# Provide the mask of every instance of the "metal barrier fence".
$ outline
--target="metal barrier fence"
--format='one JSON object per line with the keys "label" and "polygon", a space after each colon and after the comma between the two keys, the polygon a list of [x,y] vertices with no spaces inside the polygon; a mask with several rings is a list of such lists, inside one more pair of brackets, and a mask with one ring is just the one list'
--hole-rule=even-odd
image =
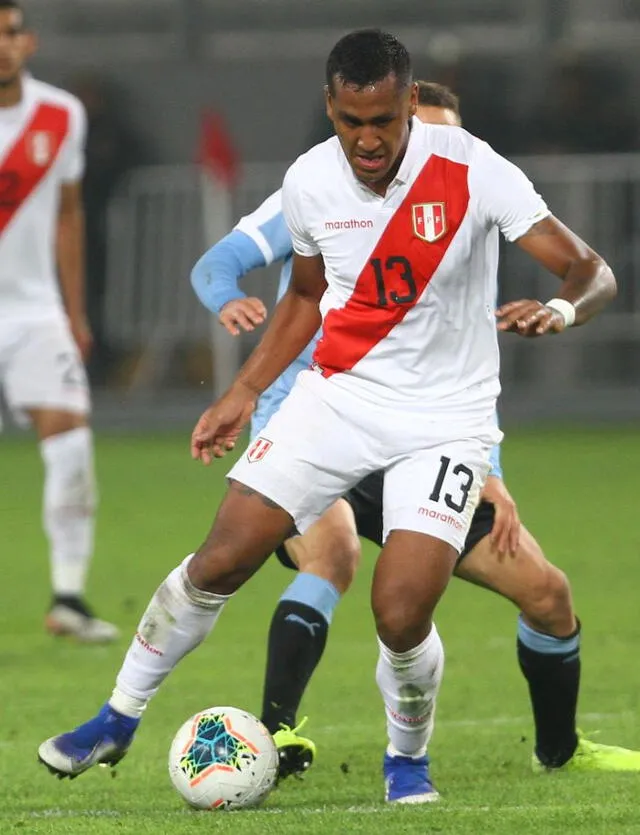
{"label": "metal barrier fence", "polygon": [[[635,418],[640,412],[640,154],[635,155],[531,157],[517,160],[543,195],[553,212],[609,260],[619,281],[619,295],[612,307],[593,324],[550,339],[531,341],[508,335],[502,336],[503,378],[503,410],[518,419],[552,417]],[[110,208],[108,283],[105,305],[106,330],[110,343],[123,352],[138,355],[137,373],[132,376],[130,391],[151,400],[178,389],[189,392],[189,386],[175,358],[210,344],[212,321],[193,296],[188,279],[192,265],[213,240],[207,240],[201,176],[196,168],[187,166],[163,166],[136,170],[122,183]],[[556,282],[515,246],[504,246],[501,262],[501,298],[548,298],[555,293]],[[230,198],[228,217],[235,219],[255,208],[266,196],[279,187],[287,164],[247,164],[239,187]],[[254,344],[257,335],[245,335],[239,353],[233,340],[217,342],[216,377],[228,377]],[[275,291],[277,270],[272,268],[245,278],[246,291],[272,302]]]}

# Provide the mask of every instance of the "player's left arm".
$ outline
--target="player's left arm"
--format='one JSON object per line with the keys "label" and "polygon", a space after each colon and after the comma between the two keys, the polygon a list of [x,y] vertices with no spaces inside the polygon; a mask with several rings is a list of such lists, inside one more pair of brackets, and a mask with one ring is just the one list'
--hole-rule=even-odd
{"label": "player's left arm", "polygon": [[85,248],[84,243],[85,223],[80,181],[63,183],[61,187],[57,228],[57,243],[56,250],[59,281],[65,308],[73,336],[83,357],[88,357],[92,344],[92,336],[86,313],[85,284]]}
{"label": "player's left arm", "polygon": [[550,332],[559,332],[571,325],[581,325],[601,311],[616,296],[616,282],[612,271],[605,261],[579,237],[553,216],[549,215],[532,226],[529,231],[517,239],[516,243],[546,269],[563,279],[557,297],[548,304],[544,304],[538,300],[525,299],[508,303],[498,308],[499,330],[512,331],[524,336],[538,336]]}
{"label": "player's left arm", "polygon": [[503,305],[497,310],[498,330],[515,332],[523,336],[538,336],[561,331],[573,324],[582,324],[599,312],[616,294],[616,283],[612,272],[604,260],[576,235],[553,216],[531,182],[521,170],[480,140],[474,140],[473,155],[469,171],[470,192],[479,222],[486,228],[497,226],[508,242],[515,242],[539,263],[562,280],[558,296],[545,304],[539,300],[521,299]]}

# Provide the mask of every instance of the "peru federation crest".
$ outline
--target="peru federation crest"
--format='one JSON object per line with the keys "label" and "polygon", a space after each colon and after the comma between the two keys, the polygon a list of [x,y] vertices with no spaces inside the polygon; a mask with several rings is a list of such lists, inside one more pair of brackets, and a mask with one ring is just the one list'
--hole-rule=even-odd
{"label": "peru federation crest", "polygon": [[30,132],[28,138],[28,144],[31,161],[36,165],[42,168],[50,164],[53,154],[54,144],[53,139],[49,131],[43,130],[39,130]]}
{"label": "peru federation crest", "polygon": [[445,209],[445,204],[441,202],[436,203],[414,204],[412,207],[412,217],[414,234],[421,239],[427,242],[432,243],[440,239],[447,232],[447,227]]}

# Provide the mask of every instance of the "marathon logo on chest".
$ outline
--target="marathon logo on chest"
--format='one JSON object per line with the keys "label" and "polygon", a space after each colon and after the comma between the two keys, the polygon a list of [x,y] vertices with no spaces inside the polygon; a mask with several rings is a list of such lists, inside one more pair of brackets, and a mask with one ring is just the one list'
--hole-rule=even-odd
{"label": "marathon logo on chest", "polygon": [[429,243],[433,243],[443,237],[447,231],[447,227],[445,209],[445,204],[441,202],[436,203],[414,204],[412,207],[412,214],[414,234],[419,238]]}
{"label": "marathon logo on chest", "polygon": [[47,103],[41,103],[36,108],[27,124],[12,146],[6,151],[0,162],[0,235],[2,234],[25,201],[38,186],[53,164],[69,132],[69,113],[65,108]]}

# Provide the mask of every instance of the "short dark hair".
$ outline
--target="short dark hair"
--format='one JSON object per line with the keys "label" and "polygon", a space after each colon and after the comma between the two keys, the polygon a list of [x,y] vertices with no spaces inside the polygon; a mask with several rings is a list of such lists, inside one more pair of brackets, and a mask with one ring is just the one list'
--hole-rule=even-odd
{"label": "short dark hair", "polygon": [[459,101],[459,97],[447,86],[434,82],[419,80],[417,82],[418,90],[418,105],[439,107],[448,109],[454,112],[457,117],[460,118]]}
{"label": "short dark hair", "polygon": [[26,22],[26,15],[24,10],[19,0],[0,0],[0,11],[5,10],[14,10],[20,12],[22,17],[23,27]]}
{"label": "short dark hair", "polygon": [[377,29],[365,29],[352,32],[339,40],[333,48],[327,60],[326,69],[326,80],[330,93],[334,93],[334,84],[336,77],[342,84],[354,87],[359,90],[394,75],[400,88],[404,88],[412,83],[412,73],[411,60],[408,50],[395,36]]}

